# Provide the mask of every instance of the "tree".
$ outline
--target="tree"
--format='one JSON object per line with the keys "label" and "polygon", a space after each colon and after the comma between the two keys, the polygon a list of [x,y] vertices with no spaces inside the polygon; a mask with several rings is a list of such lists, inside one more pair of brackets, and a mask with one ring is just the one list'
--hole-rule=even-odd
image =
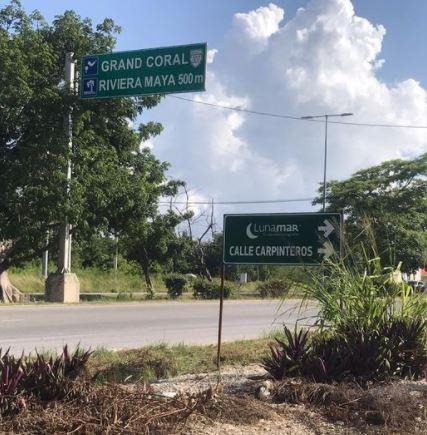
{"label": "tree", "polygon": [[217,233],[213,235],[212,239],[203,243],[203,249],[205,256],[206,267],[212,275],[221,276],[221,272],[223,263],[223,233]]}
{"label": "tree", "polygon": [[[164,172],[168,166],[157,161],[147,149],[140,150],[140,142],[162,131],[161,125],[153,122],[142,124],[135,130],[129,124],[146,110],[158,104],[160,97],[128,98],[94,101],[80,100],[76,93],[70,93],[64,81],[65,52],[72,51],[77,62],[76,71],[80,68],[80,60],[83,54],[110,52],[115,46],[115,36],[121,31],[111,19],[106,19],[94,29],[89,19],[82,19],[72,11],[67,11],[48,25],[37,11],[27,16],[18,0],[14,0],[0,11],[0,299],[10,299],[14,289],[7,276],[7,270],[39,256],[46,247],[46,234],[49,234],[49,247],[57,246],[59,231],[67,215],[74,232],[84,239],[92,234],[119,234],[130,218],[143,218],[152,207],[157,198],[151,185],[156,179],[158,171]],[[62,121],[71,107],[73,120],[73,151],[69,151]],[[66,167],[69,157],[72,161],[73,175],[67,196]]]}
{"label": "tree", "polygon": [[116,241],[111,237],[104,237],[100,235],[94,235],[88,239],[79,237],[77,241],[73,241],[73,264],[75,268],[78,263],[78,267],[89,268],[96,268],[100,270],[108,271],[112,269],[113,265],[113,260],[116,249]]}
{"label": "tree", "polygon": [[[154,298],[154,286],[151,277],[151,270],[154,264],[165,265],[171,257],[171,251],[176,245],[176,238],[175,229],[178,224],[182,222],[182,217],[171,211],[164,214],[159,214],[155,209],[151,216],[146,219],[138,219],[130,220],[128,226],[120,240],[122,244],[125,257],[129,260],[135,261],[140,265],[147,287],[149,298]],[[158,186],[162,189],[174,189],[174,185],[167,184]]]}
{"label": "tree", "polygon": [[[402,271],[410,272],[427,263],[427,153],[412,160],[391,160],[376,166],[356,172],[352,177],[343,181],[332,181],[327,183],[327,211],[336,212],[343,212],[346,217],[346,231],[348,235],[350,244],[354,246],[359,242],[363,242],[365,246],[373,246],[376,254],[380,255],[384,264],[390,266],[397,262],[402,261]],[[323,203],[320,195],[313,204]],[[320,186],[319,193],[323,192]]]}
{"label": "tree", "polygon": [[168,270],[169,272],[181,274],[193,274],[199,272],[197,261],[195,260],[198,255],[198,242],[189,236],[188,232],[184,231],[183,233],[179,234],[171,244],[170,247],[170,264]]}

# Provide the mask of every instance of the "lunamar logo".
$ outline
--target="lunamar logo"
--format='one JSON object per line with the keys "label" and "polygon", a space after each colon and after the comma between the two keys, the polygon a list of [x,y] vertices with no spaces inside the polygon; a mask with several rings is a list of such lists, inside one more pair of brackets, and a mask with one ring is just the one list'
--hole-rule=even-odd
{"label": "lunamar logo", "polygon": [[252,223],[249,223],[246,229],[246,234],[249,239],[254,239],[258,238],[258,236],[253,234],[251,230],[251,227]]}
{"label": "lunamar logo", "polygon": [[298,224],[259,224],[249,223],[246,228],[246,234],[248,238],[252,240],[257,239],[259,235],[264,236],[269,236],[271,237],[283,235],[285,233],[298,233]]}

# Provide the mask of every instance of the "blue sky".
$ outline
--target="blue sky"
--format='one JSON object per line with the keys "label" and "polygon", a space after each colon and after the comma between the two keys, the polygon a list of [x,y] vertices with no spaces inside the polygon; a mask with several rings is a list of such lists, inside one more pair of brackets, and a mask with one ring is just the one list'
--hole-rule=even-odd
{"label": "blue sky", "polygon": [[[427,122],[427,51],[426,0],[278,0],[274,1],[244,0],[92,0],[22,0],[27,12],[37,9],[49,20],[68,9],[74,9],[83,17],[89,17],[96,23],[109,16],[124,29],[118,40],[117,51],[202,42],[218,52],[210,54],[206,92],[186,95],[201,102],[283,114],[302,115],[353,112],[352,122],[426,126]],[[223,200],[313,198],[323,174],[324,127],[322,123],[311,123],[256,116],[204,106],[167,97],[142,120],[154,119],[165,125],[164,133],[141,146],[149,146],[158,158],[171,163],[170,176],[187,182],[191,200]],[[427,151],[427,129],[417,129],[331,125],[328,130],[328,179],[343,179],[360,169],[394,158],[412,158]],[[219,212],[276,212],[313,211],[309,201],[256,207],[220,208]]]}
{"label": "blue sky", "polygon": [[[249,0],[122,0],[23,0],[23,5],[28,12],[38,8],[48,21],[65,10],[72,9],[84,17],[89,17],[96,23],[107,17],[113,18],[124,30],[118,39],[117,50],[126,50],[206,41],[212,47],[222,46],[223,38],[229,27],[233,16],[236,12],[246,12],[264,5],[268,5],[269,1]],[[374,24],[382,24],[387,30],[383,45],[382,56],[387,59],[378,77],[389,83],[409,77],[417,78],[425,87],[427,83],[427,26],[425,21],[427,16],[427,0],[355,0],[353,4],[357,15],[363,16]],[[297,8],[306,6],[308,0],[278,0],[273,2],[285,10],[285,21],[294,15]],[[0,4],[8,2],[0,1]]]}

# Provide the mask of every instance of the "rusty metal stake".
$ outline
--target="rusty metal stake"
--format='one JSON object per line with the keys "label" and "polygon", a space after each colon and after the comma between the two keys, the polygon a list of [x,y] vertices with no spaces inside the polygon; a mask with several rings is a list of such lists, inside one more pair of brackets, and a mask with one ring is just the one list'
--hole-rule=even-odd
{"label": "rusty metal stake", "polygon": [[216,361],[218,369],[219,372],[220,370],[220,361],[221,349],[222,327],[223,308],[224,292],[224,287],[225,269],[225,265],[223,262],[222,267],[221,281],[220,296],[220,304],[219,315],[218,336],[217,357],[217,361]]}

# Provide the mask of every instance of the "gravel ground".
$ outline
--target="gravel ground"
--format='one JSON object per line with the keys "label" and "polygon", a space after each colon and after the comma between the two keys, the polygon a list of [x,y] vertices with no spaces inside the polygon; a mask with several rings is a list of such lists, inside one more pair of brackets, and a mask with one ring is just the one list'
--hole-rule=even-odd
{"label": "gravel ground", "polygon": [[353,434],[359,434],[361,433],[344,427],[342,425],[329,423],[318,414],[308,410],[305,406],[301,405],[292,406],[288,405],[279,405],[275,413],[268,419],[260,419],[258,422],[250,424],[241,424],[213,422],[208,420],[191,422],[191,429],[184,433],[191,435],[199,435],[203,434],[210,435],[253,435],[260,434],[283,435],[302,435]]}
{"label": "gravel ground", "polygon": [[[303,405],[294,405],[284,404],[278,405],[270,404],[257,400],[257,410],[265,413],[267,418],[262,418],[255,422],[253,421],[245,422],[245,415],[236,416],[237,422],[218,422],[205,417],[191,417],[188,422],[187,434],[225,435],[280,434],[304,435],[317,434],[352,434],[361,433],[343,427],[342,421],[335,424],[326,421],[322,416]],[[219,392],[234,395],[254,394],[256,389],[265,377],[266,372],[261,366],[253,364],[246,366],[226,366],[221,369],[221,375],[215,372],[211,373],[183,375],[171,379],[154,382],[152,386],[155,393],[170,397],[181,393],[194,394],[210,388]]]}
{"label": "gravel ground", "polygon": [[245,366],[227,366],[221,369],[221,375],[217,372],[183,375],[170,379],[155,381],[151,385],[155,393],[170,396],[181,393],[194,394],[210,388],[217,388],[221,391],[228,394],[242,394],[249,393],[256,383],[265,377],[266,371],[259,365],[253,364]]}

